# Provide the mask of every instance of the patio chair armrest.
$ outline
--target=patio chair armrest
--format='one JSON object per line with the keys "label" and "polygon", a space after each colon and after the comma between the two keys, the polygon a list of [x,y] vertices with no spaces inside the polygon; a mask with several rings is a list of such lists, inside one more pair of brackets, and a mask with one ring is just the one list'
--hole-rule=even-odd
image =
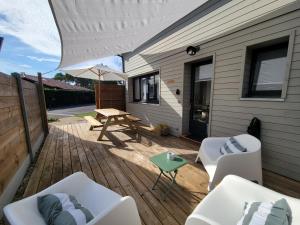
{"label": "patio chair armrest", "polygon": [[262,184],[262,179],[261,181],[262,174],[261,159],[261,155],[260,151],[256,151],[258,152],[245,153],[233,154],[224,155],[219,158],[217,164],[217,166],[215,174],[216,179],[218,179],[217,177],[223,178],[225,176],[231,174],[247,178],[256,177],[254,178],[260,177],[260,179],[256,181],[261,184]]}
{"label": "patio chair armrest", "polygon": [[198,157],[200,157],[202,162],[203,162],[203,159],[206,158],[205,148],[210,149],[215,148],[213,149],[218,149],[223,145],[225,144],[226,140],[228,140],[228,137],[208,137],[203,140],[199,149],[197,158],[196,159],[196,163],[198,159]]}
{"label": "patio chair armrest", "polygon": [[220,224],[202,215],[193,213],[190,215],[189,215],[185,223],[185,225],[220,225]]}
{"label": "patio chair armrest", "polygon": [[230,137],[209,137],[205,138],[202,142],[202,144],[213,143],[216,145],[218,145],[222,146],[229,138]]}
{"label": "patio chair armrest", "polygon": [[127,197],[122,197],[119,203],[113,206],[112,208],[108,209],[99,215],[95,218],[89,223],[86,225],[105,225],[109,224],[120,225],[141,225],[141,221],[138,212],[136,204],[134,200],[131,196],[125,196]]}

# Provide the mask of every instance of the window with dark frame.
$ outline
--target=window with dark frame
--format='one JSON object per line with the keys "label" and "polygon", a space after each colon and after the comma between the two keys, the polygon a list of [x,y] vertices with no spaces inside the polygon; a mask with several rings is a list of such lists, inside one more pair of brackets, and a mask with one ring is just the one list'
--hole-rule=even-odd
{"label": "window with dark frame", "polygon": [[136,102],[148,103],[159,104],[159,73],[158,71],[153,73],[136,77],[132,79],[133,89],[133,101]]}
{"label": "window with dark frame", "polygon": [[278,43],[262,47],[251,48],[247,52],[248,57],[250,57],[250,71],[248,72],[249,76],[245,80],[244,85],[246,86],[246,90],[243,95],[243,97],[256,98],[281,98],[283,85],[285,78],[287,62],[288,41]]}

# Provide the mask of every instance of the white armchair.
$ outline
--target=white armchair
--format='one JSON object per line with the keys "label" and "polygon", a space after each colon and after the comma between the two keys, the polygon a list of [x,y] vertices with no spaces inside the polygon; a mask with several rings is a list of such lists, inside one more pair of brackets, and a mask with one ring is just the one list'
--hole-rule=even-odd
{"label": "white armchair", "polygon": [[231,225],[236,224],[242,218],[245,202],[251,202],[255,201],[262,202],[274,202],[282,198],[286,199],[292,212],[292,220],[291,225],[296,225],[300,224],[300,215],[299,211],[300,207],[300,200],[276,192],[237,176],[229,175],[224,178],[222,182],[202,200],[187,219],[185,225]]}
{"label": "white armchair", "polygon": [[88,178],[83,172],[78,172],[73,174],[44,190],[34,195],[19,201],[7,205],[4,209],[4,216],[8,223],[12,225],[46,225],[38,210],[37,203],[37,197],[47,194],[54,193],[66,193],[75,196],[79,203],[91,211],[95,218],[86,225],[106,225],[110,224],[119,225],[141,225],[141,223],[135,202],[133,198],[129,196],[123,197]]}
{"label": "white armchair", "polygon": [[240,176],[249,180],[255,181],[260,184],[262,184],[262,176],[261,153],[261,142],[256,138],[250,135],[246,134],[242,134],[235,137],[240,144],[244,147],[247,148],[247,152],[239,153],[235,153],[224,155],[220,154],[220,147],[230,138],[226,137],[210,137],[203,140],[201,145],[195,162],[197,162],[199,158],[203,164],[209,176],[209,181],[208,190],[212,190],[225,176],[231,174]]}

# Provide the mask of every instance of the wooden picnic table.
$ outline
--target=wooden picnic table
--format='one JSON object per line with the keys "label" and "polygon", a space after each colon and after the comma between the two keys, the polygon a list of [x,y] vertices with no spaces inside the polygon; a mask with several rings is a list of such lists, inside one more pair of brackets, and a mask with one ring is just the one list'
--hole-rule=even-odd
{"label": "wooden picnic table", "polygon": [[115,125],[120,125],[124,124],[129,126],[132,131],[136,131],[135,130],[132,124],[132,121],[127,118],[129,117],[126,117],[130,115],[130,113],[119,110],[112,108],[109,108],[105,109],[97,109],[93,110],[98,113],[97,114],[96,118],[101,121],[102,118],[106,118],[107,119],[103,126],[103,127],[98,138],[98,141],[102,140],[102,138],[108,127],[108,126]]}

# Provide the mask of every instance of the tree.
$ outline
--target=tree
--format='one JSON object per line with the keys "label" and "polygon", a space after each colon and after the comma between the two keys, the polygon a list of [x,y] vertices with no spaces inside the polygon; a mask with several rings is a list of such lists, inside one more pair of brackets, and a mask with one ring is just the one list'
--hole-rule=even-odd
{"label": "tree", "polygon": [[54,77],[53,79],[66,82],[67,83],[74,84],[78,86],[84,87],[93,90],[94,88],[94,84],[93,80],[82,78],[78,78],[74,77],[69,74],[57,73]]}
{"label": "tree", "polygon": [[63,81],[65,81],[65,75],[61,73],[57,73],[54,77],[53,79]]}

